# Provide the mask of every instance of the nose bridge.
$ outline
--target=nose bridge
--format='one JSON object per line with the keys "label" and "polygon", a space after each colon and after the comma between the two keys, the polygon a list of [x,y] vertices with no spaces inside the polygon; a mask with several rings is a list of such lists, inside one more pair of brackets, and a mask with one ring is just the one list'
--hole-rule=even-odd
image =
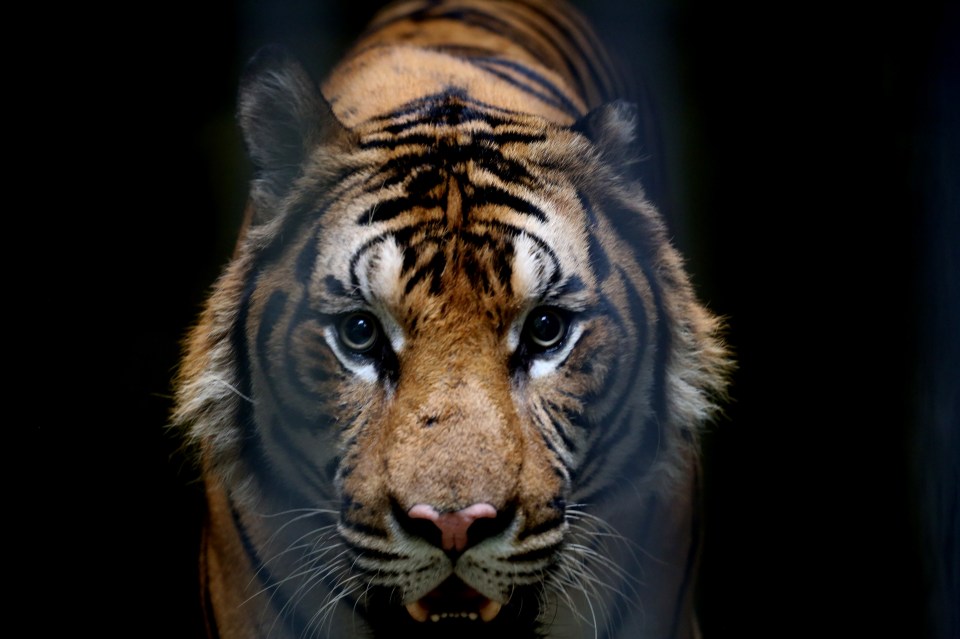
{"label": "nose bridge", "polygon": [[501,356],[494,339],[487,331],[478,330],[469,325],[461,326],[461,338],[449,341],[437,336],[412,345],[409,359],[405,363],[398,392],[406,395],[408,414],[413,413],[428,421],[424,426],[435,427],[447,437],[467,436],[471,431],[488,432],[507,427],[515,420],[505,356]]}
{"label": "nose bridge", "polygon": [[427,392],[437,396],[436,401],[443,402],[444,398],[480,392],[487,395],[490,402],[502,402],[509,399],[509,383],[506,357],[499,342],[499,336],[476,315],[459,314],[449,316],[436,323],[429,332],[422,334],[408,344],[407,352],[402,356],[403,372],[400,383],[417,393]]}
{"label": "nose bridge", "polygon": [[392,485],[398,488],[397,498],[405,508],[426,503],[440,512],[457,511],[476,503],[489,503],[499,510],[513,498],[519,472],[522,434],[511,396],[506,358],[500,356],[491,336],[469,326],[459,326],[461,339],[444,339],[442,335],[410,342],[403,356],[400,379],[394,399],[386,463]]}

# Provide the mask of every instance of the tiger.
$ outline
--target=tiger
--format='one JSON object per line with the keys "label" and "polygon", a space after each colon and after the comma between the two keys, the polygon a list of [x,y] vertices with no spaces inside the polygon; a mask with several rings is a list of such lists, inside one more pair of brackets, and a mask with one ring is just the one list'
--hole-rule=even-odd
{"label": "tiger", "polygon": [[237,119],[252,170],[244,219],[235,249],[184,341],[171,420],[197,464],[207,503],[199,565],[208,636],[233,639],[322,637],[615,638],[700,636],[695,597],[701,533],[701,432],[722,411],[732,362],[721,319],[700,303],[662,215],[638,177],[644,150],[635,148],[644,120],[595,32],[576,8],[554,0],[400,0],[384,7],[321,83],[288,50],[271,44],[254,55],[239,80]]}

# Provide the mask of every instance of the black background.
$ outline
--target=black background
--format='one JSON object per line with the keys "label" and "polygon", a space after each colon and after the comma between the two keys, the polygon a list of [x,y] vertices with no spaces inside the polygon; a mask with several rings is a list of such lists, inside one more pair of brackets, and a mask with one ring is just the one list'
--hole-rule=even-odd
{"label": "black background", "polygon": [[[602,32],[648,81],[661,116],[671,195],[670,224],[702,299],[730,322],[728,337],[739,362],[727,415],[706,437],[707,483],[706,541],[701,594],[706,637],[835,636],[957,637],[957,545],[960,227],[958,201],[960,140],[956,6],[943,3],[878,4],[719,2],[648,0],[644,2],[580,2]],[[63,451],[52,474],[58,484],[39,493],[53,536],[40,542],[36,583],[48,602],[70,602],[73,613],[54,616],[74,629],[97,628],[107,636],[200,637],[195,555],[202,508],[195,474],[164,427],[180,340],[231,250],[243,206],[247,168],[233,117],[236,83],[245,61],[263,43],[285,43],[319,80],[379,2],[248,2],[166,3],[37,18],[36,36],[58,52],[53,63],[38,57],[30,84],[16,87],[21,98],[37,85],[48,93],[28,162],[32,197],[67,248],[57,284],[39,287],[57,330],[45,330],[44,380],[51,364],[80,397],[70,402],[43,396],[36,410],[67,409],[55,425],[41,420],[35,470],[47,469],[47,446]]]}

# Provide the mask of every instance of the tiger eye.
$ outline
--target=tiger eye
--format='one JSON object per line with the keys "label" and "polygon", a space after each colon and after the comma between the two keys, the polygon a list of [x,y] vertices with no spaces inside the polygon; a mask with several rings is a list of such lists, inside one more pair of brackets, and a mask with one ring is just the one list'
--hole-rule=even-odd
{"label": "tiger eye", "polygon": [[538,307],[528,316],[525,331],[531,342],[537,349],[546,350],[555,347],[565,338],[567,331],[567,321],[558,310],[546,307]]}
{"label": "tiger eye", "polygon": [[380,334],[380,330],[376,318],[368,312],[355,312],[347,315],[339,322],[339,337],[342,344],[348,349],[357,353],[363,353],[369,351],[377,342]]}

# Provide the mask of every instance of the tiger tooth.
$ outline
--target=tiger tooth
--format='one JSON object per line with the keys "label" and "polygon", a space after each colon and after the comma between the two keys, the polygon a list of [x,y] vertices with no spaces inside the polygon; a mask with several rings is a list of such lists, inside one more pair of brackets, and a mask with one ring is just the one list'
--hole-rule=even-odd
{"label": "tiger tooth", "polygon": [[428,611],[419,601],[415,601],[405,605],[406,609],[410,615],[415,621],[422,622],[426,622],[430,613]]}
{"label": "tiger tooth", "polygon": [[502,607],[501,603],[488,599],[486,603],[482,605],[478,611],[481,619],[485,622],[488,622],[494,619],[499,613]]}

